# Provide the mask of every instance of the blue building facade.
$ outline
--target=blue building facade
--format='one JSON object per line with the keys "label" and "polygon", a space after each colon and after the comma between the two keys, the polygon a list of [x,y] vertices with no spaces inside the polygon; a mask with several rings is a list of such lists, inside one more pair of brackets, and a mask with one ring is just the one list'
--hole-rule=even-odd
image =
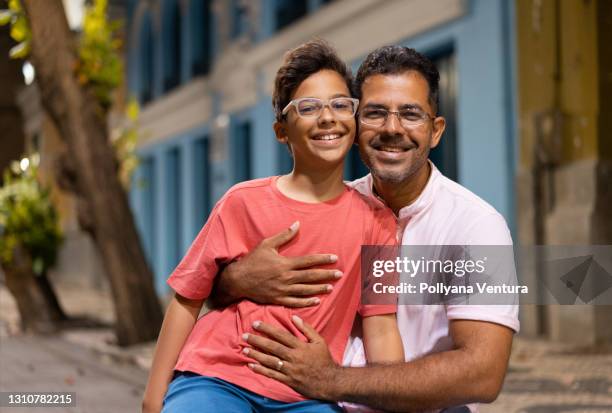
{"label": "blue building facade", "polygon": [[[214,204],[232,184],[240,181],[288,172],[292,163],[287,150],[274,139],[271,97],[273,78],[285,51],[315,36],[329,40],[355,70],[369,51],[387,44],[399,44],[413,47],[431,57],[441,70],[441,112],[450,122],[442,144],[430,156],[442,171],[489,202],[504,215],[513,229],[514,223],[514,178],[516,150],[514,11],[512,2],[501,0],[402,0],[398,1],[344,0],[131,0],[128,6],[127,43],[127,73],[130,93],[138,98],[142,106],[138,149],[142,162],[135,176],[130,197],[145,249],[155,274],[158,292],[166,292],[165,281],[201,228]],[[354,150],[346,164],[346,179],[354,179],[368,172]]]}

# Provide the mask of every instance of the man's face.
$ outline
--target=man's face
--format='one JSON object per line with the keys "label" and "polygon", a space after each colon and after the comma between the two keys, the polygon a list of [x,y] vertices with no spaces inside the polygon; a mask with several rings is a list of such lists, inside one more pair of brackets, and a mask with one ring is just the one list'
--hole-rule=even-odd
{"label": "man's face", "polygon": [[[398,184],[408,180],[426,166],[429,151],[437,145],[446,125],[443,117],[435,117],[435,111],[428,99],[429,88],[426,79],[417,71],[408,71],[401,74],[375,75],[367,77],[362,85],[362,97],[359,109],[360,122],[358,142],[362,159],[375,177],[384,183]],[[381,126],[374,126],[364,123],[366,113],[377,110],[403,113],[420,113],[428,115],[420,125],[406,127],[396,115],[389,113],[385,123]]]}

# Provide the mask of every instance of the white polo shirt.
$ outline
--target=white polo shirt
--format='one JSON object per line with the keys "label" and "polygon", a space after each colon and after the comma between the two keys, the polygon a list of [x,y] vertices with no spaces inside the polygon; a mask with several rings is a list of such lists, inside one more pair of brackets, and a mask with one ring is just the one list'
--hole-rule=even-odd
{"label": "white polo shirt", "polygon": [[[420,196],[411,204],[401,209],[398,215],[398,229],[403,245],[512,245],[511,235],[504,219],[492,206],[467,189],[442,175],[431,162],[432,169],[431,175],[426,186]],[[519,332],[518,306],[504,305],[399,305],[397,314],[398,324],[403,341],[406,360],[409,361],[427,354],[451,350],[453,345],[449,332],[449,321],[458,319],[477,320],[495,323],[508,327],[516,332]],[[347,347],[343,364],[357,366],[365,364],[365,358],[362,342],[359,338],[354,338]],[[370,174],[349,184],[363,194],[378,199],[372,190],[373,180]],[[471,411],[477,411],[476,406],[470,405]]]}

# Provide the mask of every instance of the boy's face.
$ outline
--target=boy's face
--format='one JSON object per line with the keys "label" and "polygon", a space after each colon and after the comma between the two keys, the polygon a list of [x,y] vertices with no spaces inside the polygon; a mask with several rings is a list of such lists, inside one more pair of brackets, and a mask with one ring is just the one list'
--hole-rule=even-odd
{"label": "boy's face", "polygon": [[[354,117],[347,118],[338,116],[332,112],[329,106],[325,106],[318,117],[300,117],[294,106],[289,110],[284,121],[275,123],[274,127],[277,139],[283,143],[289,143],[293,153],[294,161],[298,168],[319,168],[325,165],[334,166],[342,162],[354,141],[356,126],[356,122]],[[351,97],[344,79],[337,72],[329,70],[322,70],[305,79],[294,92],[292,99],[307,98],[318,98],[325,102],[338,97]]]}

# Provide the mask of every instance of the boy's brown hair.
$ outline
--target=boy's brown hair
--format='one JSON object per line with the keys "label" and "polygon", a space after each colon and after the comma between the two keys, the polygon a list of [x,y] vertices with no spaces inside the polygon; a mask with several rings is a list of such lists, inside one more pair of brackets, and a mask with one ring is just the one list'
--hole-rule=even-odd
{"label": "boy's brown hair", "polygon": [[326,69],[334,71],[341,75],[345,81],[349,92],[352,91],[352,87],[353,77],[350,69],[339,57],[336,52],[328,43],[321,39],[313,39],[289,51],[285,55],[283,64],[279,69],[276,76],[272,101],[276,120],[280,122],[284,117],[281,112],[290,101],[295,91],[304,80],[318,71]]}

